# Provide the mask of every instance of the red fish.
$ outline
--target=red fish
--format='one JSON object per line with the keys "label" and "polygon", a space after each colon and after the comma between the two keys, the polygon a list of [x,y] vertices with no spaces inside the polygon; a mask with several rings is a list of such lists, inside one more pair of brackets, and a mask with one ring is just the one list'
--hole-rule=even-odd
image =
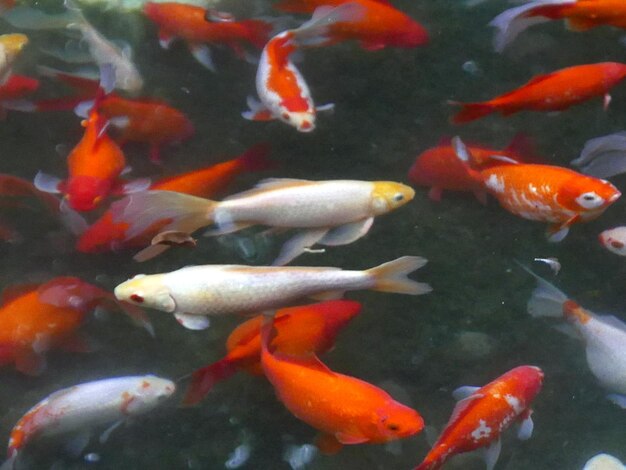
{"label": "red fish", "polygon": [[[201,197],[209,198],[225,190],[232,181],[241,173],[264,170],[273,166],[268,158],[269,148],[268,144],[256,144],[239,157],[201,169],[165,178],[154,183],[149,187],[152,189],[174,191]],[[79,236],[76,247],[78,251],[85,253],[92,253],[147,246],[160,229],[169,224],[171,220],[166,218],[157,222],[141,234],[128,240],[126,234],[130,224],[122,221],[114,223],[112,213],[108,211]]]}
{"label": "red fish", "polygon": [[0,117],[4,114],[6,109],[10,109],[14,108],[19,109],[20,101],[37,91],[40,85],[38,80],[26,76],[18,75],[10,75],[6,82],[0,84]]}
{"label": "red fish", "polygon": [[626,76],[626,64],[611,62],[600,63],[576,66],[563,69],[544,75],[537,76],[519,88],[485,102],[463,103],[451,102],[462,106],[462,110],[453,117],[452,121],[458,124],[472,121],[493,113],[498,112],[506,116],[525,110],[538,111],[560,111],[597,96],[604,96],[605,110],[610,101],[609,90],[623,80]]}
{"label": "red fish", "polygon": [[[465,191],[472,192],[481,203],[486,204],[487,200],[487,194],[481,177],[477,170],[470,169],[458,159],[449,139],[444,139],[438,146],[426,150],[418,156],[409,171],[409,180],[416,185],[431,187],[428,195],[431,200],[440,202],[443,190],[456,191]],[[475,145],[467,147],[480,166],[485,163],[492,163],[489,157],[493,155],[501,155],[517,161],[521,161],[528,157],[530,145],[526,137],[521,134],[514,138],[506,149],[497,150]]]}
{"label": "red fish", "polygon": [[0,365],[15,364],[16,370],[29,375],[39,375],[45,366],[45,351],[56,348],[64,348],[71,351],[88,351],[90,346],[77,332],[87,313],[99,305],[117,305],[133,318],[150,328],[144,313],[135,306],[116,300],[112,294],[75,277],[57,277],[45,283],[15,286],[4,291],[0,308]]}
{"label": "red fish", "polygon": [[208,11],[201,7],[177,3],[161,3],[147,2],[144,7],[144,12],[159,28],[159,41],[164,48],[168,48],[175,38],[181,38],[187,43],[191,52],[200,63],[211,70],[215,70],[210,53],[209,45],[225,45],[231,48],[240,57],[245,57],[243,45],[250,45],[260,48],[266,43],[273,28],[271,24],[261,20],[227,21],[206,21]]}
{"label": "red fish", "polygon": [[[336,336],[361,309],[361,303],[347,300],[334,300],[311,305],[287,308],[279,310],[275,317],[276,334],[270,345],[277,351],[288,355],[300,356],[312,353],[322,354],[333,347]],[[228,353],[223,359],[195,371],[192,375],[192,381],[183,400],[186,405],[196,404],[205,397],[215,383],[228,378],[239,370],[244,369],[250,373],[261,376],[263,372],[260,363],[261,346],[260,333],[263,316],[259,315],[239,325],[228,337],[226,346]]]}
{"label": "red fish", "polygon": [[349,20],[336,22],[328,27],[328,41],[325,45],[347,40],[357,40],[365,50],[377,50],[387,47],[402,47],[409,48],[423,45],[428,42],[428,33],[425,28],[408,16],[395,8],[385,0],[282,0],[272,6],[281,11],[293,13],[313,13],[318,7],[335,7],[347,3],[355,3],[361,7],[362,14]]}
{"label": "red fish", "polygon": [[454,392],[454,396],[459,400],[446,427],[424,460],[415,470],[438,470],[453,455],[487,447],[487,468],[491,470],[497,461],[500,451],[500,436],[515,420],[520,422],[519,439],[529,439],[533,429],[531,403],[542,387],[543,373],[537,366],[520,366],[509,371],[483,387],[461,387]]}
{"label": "red fish", "polygon": [[322,446],[322,450],[339,450],[341,446],[365,443],[382,443],[411,436],[421,431],[424,425],[421,416],[414,410],[396,401],[388,394],[379,388],[361,380],[331,371],[313,353],[307,357],[297,357],[269,350],[272,322],[266,321],[262,328],[261,335],[262,350],[261,361],[265,375],[272,384],[279,399],[293,415],[322,432],[322,436],[318,444]]}
{"label": "red fish", "polygon": [[[561,241],[567,234],[571,225],[592,220],[598,217],[613,203],[620,197],[621,193],[608,181],[584,175],[566,168],[537,164],[526,164],[508,160],[480,171],[480,175],[488,192],[497,199],[501,206],[512,213],[526,219],[551,223],[547,232],[549,240],[554,242]],[[457,136],[453,141],[458,157],[472,168],[473,157]],[[495,162],[504,157],[495,156]]]}

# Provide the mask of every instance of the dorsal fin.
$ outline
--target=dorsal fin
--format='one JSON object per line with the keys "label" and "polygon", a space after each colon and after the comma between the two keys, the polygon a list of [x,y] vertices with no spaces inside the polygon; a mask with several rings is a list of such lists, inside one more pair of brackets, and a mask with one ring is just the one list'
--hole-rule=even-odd
{"label": "dorsal fin", "polygon": [[455,422],[467,411],[469,406],[476,400],[485,396],[480,393],[475,393],[457,402],[455,407],[447,424],[451,424]]}
{"label": "dorsal fin", "polygon": [[262,180],[255,185],[255,187],[249,190],[232,195],[223,200],[230,200],[257,195],[268,191],[315,184],[317,182],[308,180],[285,178],[271,178]]}
{"label": "dorsal fin", "polygon": [[3,305],[11,302],[21,296],[38,288],[39,284],[33,283],[24,283],[22,284],[18,284],[6,287],[2,292],[0,300]]}
{"label": "dorsal fin", "polygon": [[315,370],[319,372],[332,375],[337,375],[333,371],[328,368],[318,357],[316,354],[312,353],[305,356],[293,356],[278,352],[271,353],[278,361],[285,362]]}

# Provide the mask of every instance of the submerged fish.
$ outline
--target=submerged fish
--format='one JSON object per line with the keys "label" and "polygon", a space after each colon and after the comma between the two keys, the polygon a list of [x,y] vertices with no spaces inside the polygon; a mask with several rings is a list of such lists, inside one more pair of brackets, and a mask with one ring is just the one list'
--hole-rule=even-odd
{"label": "submerged fish", "polygon": [[281,267],[222,265],[191,266],[167,273],[150,275],[138,275],[116,287],[114,294],[120,300],[174,314],[179,323],[189,329],[203,329],[209,326],[208,316],[227,314],[247,314],[273,310],[283,307],[303,298],[339,298],[344,292],[354,290],[371,290],[416,295],[425,294],[431,291],[431,286],[408,279],[407,275],[425,265],[427,260],[414,256],[405,256],[365,271],[350,271],[332,267]]}
{"label": "submerged fish", "polygon": [[28,43],[28,37],[23,34],[14,33],[12,34],[6,34],[0,35],[0,84],[4,84],[10,77],[12,70],[13,63],[23,49]]}
{"label": "submerged fish", "polygon": [[626,172],[626,132],[620,132],[588,140],[585,144],[579,157],[571,161],[571,164],[579,167],[581,172],[595,177],[604,178],[615,176]]}
{"label": "submerged fish", "polygon": [[599,240],[602,246],[603,246],[610,251],[621,256],[626,256],[626,226],[622,226],[603,231],[599,236]]}
{"label": "submerged fish", "polygon": [[518,437],[525,440],[531,437],[533,428],[531,403],[541,389],[544,375],[538,367],[530,366],[520,366],[509,371],[483,387],[461,387],[454,392],[454,396],[459,400],[445,428],[424,460],[415,470],[436,470],[442,467],[447,460],[454,455],[487,447],[485,458],[488,470],[492,470],[498,459],[501,447],[500,435],[517,420],[520,424]]}
{"label": "submerged fish", "polygon": [[622,462],[616,458],[610,455],[602,453],[591,458],[585,465],[582,470],[626,470],[626,466]]}

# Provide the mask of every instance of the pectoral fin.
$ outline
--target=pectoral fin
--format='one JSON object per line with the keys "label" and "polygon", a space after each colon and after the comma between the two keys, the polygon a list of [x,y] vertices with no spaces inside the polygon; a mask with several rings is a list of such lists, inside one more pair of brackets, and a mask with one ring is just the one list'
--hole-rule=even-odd
{"label": "pectoral fin", "polygon": [[359,221],[343,225],[335,228],[329,232],[318,243],[329,246],[336,246],[349,244],[366,235],[373,224],[374,218],[371,217],[366,219]]}
{"label": "pectoral fin", "polygon": [[272,264],[275,266],[281,266],[287,264],[304,252],[305,249],[311,247],[327,236],[328,228],[322,228],[320,229],[313,229],[300,232],[284,244],[279,255]]}
{"label": "pectoral fin", "polygon": [[549,226],[546,232],[546,236],[549,242],[553,242],[554,243],[562,241],[567,235],[571,226],[572,225],[580,220],[580,216],[577,214],[572,217],[566,221],[560,224],[555,224]]}
{"label": "pectoral fin", "polygon": [[528,440],[532,436],[534,425],[531,414],[533,413],[529,410],[526,415],[522,420],[519,425],[517,436],[519,440]]}
{"label": "pectoral fin", "polygon": [[210,321],[208,317],[200,315],[195,315],[183,313],[175,313],[174,315],[177,321],[183,326],[188,329],[195,330],[204,330],[210,326]]}
{"label": "pectoral fin", "polygon": [[486,466],[486,470],[493,470],[499,458],[501,450],[501,443],[500,439],[495,440],[497,441],[492,442],[490,446],[486,447],[484,453],[484,458]]}

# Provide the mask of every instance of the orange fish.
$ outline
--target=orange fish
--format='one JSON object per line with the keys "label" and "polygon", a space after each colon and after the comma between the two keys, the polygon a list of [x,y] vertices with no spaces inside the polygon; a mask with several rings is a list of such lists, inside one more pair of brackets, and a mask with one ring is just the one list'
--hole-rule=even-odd
{"label": "orange fish", "polygon": [[[297,356],[313,353],[322,354],[333,347],[336,336],[354,316],[360,313],[361,306],[359,302],[344,300],[334,300],[310,305],[280,309],[275,316],[276,333],[270,346],[282,353]],[[215,384],[230,377],[240,369],[244,369],[250,373],[261,376],[263,372],[260,363],[261,346],[260,333],[263,317],[259,315],[241,324],[229,335],[226,345],[228,353],[223,359],[192,372],[192,381],[182,402],[187,405],[195,404],[202,400]]]}
{"label": "orange fish", "polygon": [[354,3],[360,5],[362,13],[346,21],[339,21],[329,26],[327,31],[328,41],[322,45],[327,45],[346,40],[358,40],[364,49],[372,51],[381,49],[385,47],[402,47],[409,48],[423,45],[428,42],[428,33],[424,27],[402,12],[393,7],[393,5],[385,0],[283,0],[273,4],[274,8],[284,12],[297,13],[312,13],[320,7],[335,7],[347,3]]}
{"label": "orange fish", "polygon": [[416,411],[396,401],[388,394],[379,388],[361,380],[331,371],[313,353],[306,357],[297,357],[275,352],[270,352],[269,348],[272,326],[270,321],[266,321],[261,330],[261,339],[262,345],[261,362],[266,377],[272,383],[278,397],[288,410],[299,419],[319,430],[323,434],[317,444],[325,451],[338,451],[344,444],[382,443],[411,436],[421,431],[424,425],[422,418]]}
{"label": "orange fish", "polygon": [[424,460],[415,470],[439,470],[451,456],[481,448],[488,447],[486,456],[487,468],[491,470],[497,461],[500,451],[500,436],[515,420],[520,422],[519,439],[529,439],[533,430],[531,403],[542,387],[543,373],[537,366],[520,366],[509,371],[483,387],[461,387],[454,392],[454,396],[459,400],[446,427]]}
{"label": "orange fish", "polygon": [[501,51],[520,33],[528,27],[540,23],[551,20],[565,19],[569,28],[575,31],[585,31],[603,25],[608,25],[626,29],[626,4],[621,0],[535,0],[518,7],[507,10],[492,20],[489,24],[499,29],[495,39],[496,50]]}
{"label": "orange fish", "polygon": [[124,309],[126,313],[149,329],[151,329],[143,311],[132,305],[115,300],[112,294],[75,277],[57,277],[45,283],[15,286],[3,291],[0,309],[0,365],[15,364],[16,369],[27,375],[39,375],[45,366],[44,353],[51,349],[62,348],[72,351],[88,351],[90,346],[76,333],[87,313],[97,306],[114,304]]}
{"label": "orange fish", "polygon": [[610,101],[609,90],[623,80],[626,76],[626,64],[612,62],[600,63],[576,66],[563,69],[544,75],[537,76],[519,88],[485,102],[467,103],[450,102],[462,106],[462,110],[453,117],[452,121],[458,124],[472,121],[493,113],[498,112],[506,116],[525,110],[540,111],[560,111],[587,100],[596,96],[604,96],[604,105],[606,110]]}
{"label": "orange fish", "polygon": [[[224,191],[233,180],[241,173],[264,170],[271,167],[272,163],[267,157],[270,149],[268,144],[262,143],[252,147],[236,158],[201,169],[162,179],[152,184],[150,189],[173,191],[208,198]],[[130,248],[144,247],[150,244],[151,240],[162,228],[171,223],[171,219],[164,219],[157,221],[139,235],[128,240],[126,234],[130,224],[123,221],[114,222],[112,213],[107,211],[79,237],[76,247],[78,251],[85,253],[91,253],[111,251]]]}
{"label": "orange fish", "polygon": [[[418,156],[409,171],[409,180],[416,185],[431,187],[428,195],[431,200],[440,202],[443,190],[456,191],[465,191],[472,192],[481,203],[486,204],[487,200],[487,194],[480,173],[476,170],[471,169],[459,161],[449,139],[445,139],[437,146],[426,150]],[[517,161],[522,161],[531,153],[530,144],[526,136],[520,134],[514,138],[506,149],[497,150],[475,145],[467,146],[471,154],[481,166],[486,163],[492,163],[489,157],[493,155],[501,155]]]}
{"label": "orange fish", "polygon": [[[488,192],[497,199],[501,206],[512,213],[526,219],[551,223],[547,231],[549,240],[555,242],[561,241],[567,234],[571,225],[592,220],[598,217],[613,203],[620,197],[621,193],[608,181],[580,174],[570,169],[548,165],[519,163],[512,160],[504,161],[500,160],[502,164],[489,167],[480,171],[480,175]],[[458,157],[472,167],[472,155],[457,136],[453,141]],[[496,161],[505,157],[494,156]]]}
{"label": "orange fish", "polygon": [[168,49],[174,39],[181,38],[187,43],[192,54],[199,62],[210,70],[215,71],[215,67],[211,58],[209,45],[227,45],[241,58],[245,58],[245,52],[243,46],[248,44],[260,49],[266,43],[273,28],[270,23],[260,20],[252,20],[236,21],[232,20],[220,21],[206,21],[207,13],[215,16],[220,14],[197,6],[178,3],[161,3],[147,2],[144,6],[144,12],[159,28],[159,41],[162,47]]}

